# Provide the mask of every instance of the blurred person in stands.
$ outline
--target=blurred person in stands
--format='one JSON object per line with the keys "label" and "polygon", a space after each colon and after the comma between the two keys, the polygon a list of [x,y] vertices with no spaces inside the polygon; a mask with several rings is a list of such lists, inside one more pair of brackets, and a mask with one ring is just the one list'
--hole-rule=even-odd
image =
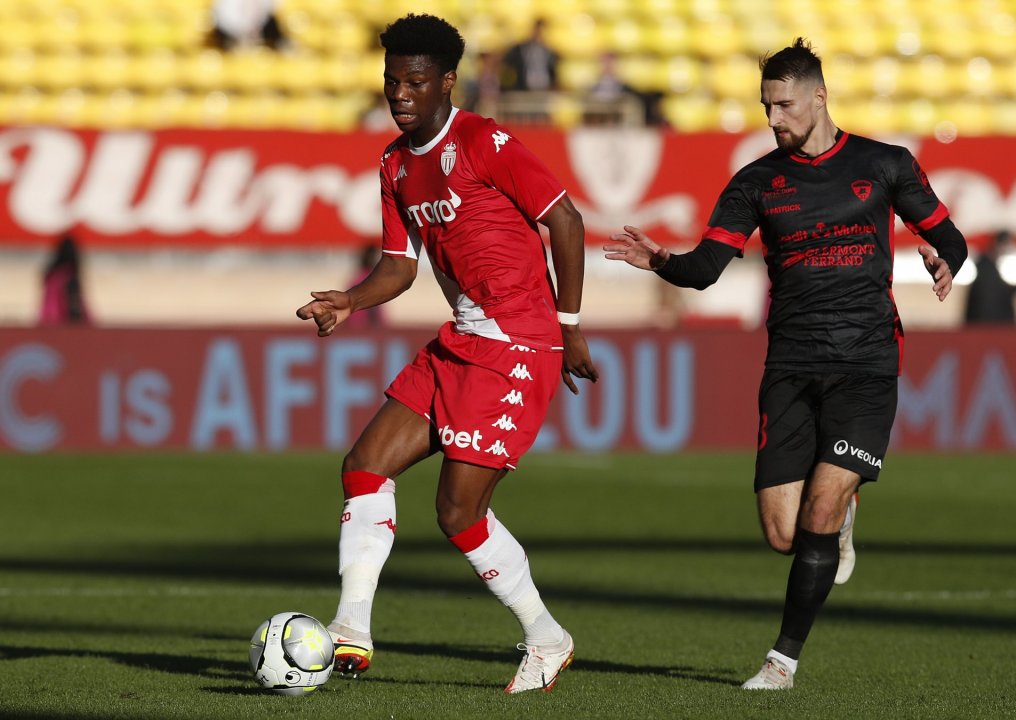
{"label": "blurred person in stands", "polygon": [[982,324],[1013,325],[1016,321],[1013,302],[1016,295],[1016,286],[1009,283],[1002,277],[998,264],[1010,243],[1011,236],[1007,230],[1000,230],[995,236],[992,241],[975,261],[976,277],[969,287],[965,311],[965,322],[969,324]]}
{"label": "blurred person in stands", "polygon": [[75,239],[69,234],[62,237],[58,242],[43,275],[43,291],[40,324],[45,325],[76,324],[89,324],[91,320],[84,298],[81,281],[80,253]]}
{"label": "blurred person in stands", "polygon": [[761,100],[779,148],[738,170],[718,199],[700,243],[688,254],[669,253],[636,227],[627,226],[604,246],[606,257],[654,272],[673,285],[703,289],[714,283],[731,259],[741,256],[748,239],[759,229],[770,280],[769,345],[758,399],[760,419],[754,483],[763,535],[773,551],[794,556],[790,567],[781,630],[760,671],[741,686],[745,689],[791,689],[801,652],[817,614],[834,584],[847,581],[855,564],[852,536],[859,485],[879,478],[895,414],[904,331],[891,292],[893,264],[893,211],[929,244],[918,247],[939,302],[949,295],[954,277],[967,257],[966,243],[909,150],[843,132],[830,119],[820,58],[801,37],[791,46],[761,60]]}
{"label": "blurred person in stands", "polygon": [[559,56],[545,41],[544,36],[546,21],[541,18],[534,22],[530,36],[524,41],[509,48],[503,57],[503,87],[508,90],[529,91],[549,91],[556,90],[558,86],[557,72]]}
{"label": "blurred person in stands", "polygon": [[463,109],[481,114],[495,115],[501,90],[500,72],[501,66],[501,58],[497,53],[485,51],[479,53],[476,58],[476,71],[465,83],[463,98]]}
{"label": "blurred person in stands", "polygon": [[[378,578],[395,540],[395,480],[409,467],[440,451],[444,455],[439,474],[436,503],[438,525],[494,595],[514,614],[522,628],[524,657],[506,693],[551,689],[573,656],[574,641],[545,606],[534,583],[524,549],[489,507],[496,486],[534,442],[559,381],[577,394],[573,376],[595,381],[598,375],[578,323],[583,281],[584,235],[582,220],[564,189],[539,158],[494,121],[452,106],[451,96],[465,44],[457,30],[439,17],[410,14],[390,24],[379,37],[385,50],[384,90],[401,135],[383,151],[380,176],[383,226],[382,257],[364,281],[346,291],[312,292],[313,300],[297,310],[298,317],[315,321],[320,336],[328,336],[353,313],[394,299],[414,283],[423,246],[455,315],[386,389],[386,401],[343,459],[342,476],[345,502],[339,545],[341,593],[335,618],[329,626],[335,646],[335,668],[340,674],[355,676],[369,668],[373,655],[371,612]],[[537,222],[547,227],[558,289],[555,294]]]}
{"label": "blurred person in stands", "polygon": [[215,0],[212,10],[212,28],[209,40],[212,45],[223,51],[229,51],[237,48],[263,45],[275,50],[286,50],[289,46],[289,41],[278,19],[277,0]]}
{"label": "blurred person in stands", "polygon": [[617,55],[611,52],[605,52],[600,57],[600,74],[596,81],[589,89],[587,94],[589,99],[603,103],[619,103],[626,98],[632,98],[637,102],[641,112],[640,122],[647,125],[656,125],[661,123],[660,103],[662,96],[658,93],[643,93],[624,81],[619,72]]}

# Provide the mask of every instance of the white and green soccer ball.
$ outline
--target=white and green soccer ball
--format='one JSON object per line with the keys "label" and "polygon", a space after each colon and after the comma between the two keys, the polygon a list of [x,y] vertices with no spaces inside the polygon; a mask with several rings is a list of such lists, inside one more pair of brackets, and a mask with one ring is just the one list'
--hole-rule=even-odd
{"label": "white and green soccer ball", "polygon": [[296,612],[281,612],[262,622],[252,637],[250,649],[250,662],[256,682],[274,692],[287,695],[305,695],[312,692],[327,681],[332,671],[334,658],[331,637],[323,624],[307,614]]}

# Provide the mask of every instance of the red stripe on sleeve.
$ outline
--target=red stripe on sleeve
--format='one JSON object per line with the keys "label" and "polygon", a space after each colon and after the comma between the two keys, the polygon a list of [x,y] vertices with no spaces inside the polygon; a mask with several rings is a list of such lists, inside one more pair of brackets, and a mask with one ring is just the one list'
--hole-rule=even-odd
{"label": "red stripe on sleeve", "polygon": [[911,231],[916,234],[921,231],[926,231],[931,229],[949,217],[949,212],[945,205],[940,201],[933,213],[925,219],[915,224],[909,223],[904,223]]}
{"label": "red stripe on sleeve", "polygon": [[723,228],[715,227],[707,227],[703,234],[703,238],[717,241],[733,247],[739,250],[743,250],[747,242],[748,238],[745,234],[732,232]]}

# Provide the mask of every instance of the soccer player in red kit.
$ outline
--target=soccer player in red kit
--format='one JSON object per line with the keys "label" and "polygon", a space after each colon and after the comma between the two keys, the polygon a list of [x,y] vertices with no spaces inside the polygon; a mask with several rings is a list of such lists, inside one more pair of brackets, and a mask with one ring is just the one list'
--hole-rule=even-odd
{"label": "soccer player in red kit", "polygon": [[[335,644],[335,670],[354,677],[369,667],[374,653],[370,625],[373,598],[381,569],[393,546],[395,530],[395,479],[407,468],[439,451],[443,452],[436,502],[438,524],[494,595],[513,612],[522,627],[524,657],[506,693],[551,689],[573,657],[574,641],[546,608],[531,576],[525,551],[489,508],[495,486],[533,444],[560,377],[577,394],[572,375],[596,382],[597,374],[578,324],[583,279],[584,245],[582,220],[563,188],[541,161],[494,121],[453,107],[450,97],[465,44],[457,30],[439,17],[410,14],[390,24],[380,36],[385,52],[384,91],[401,136],[384,150],[380,171],[383,223],[382,258],[367,278],[347,291],[312,292],[313,301],[297,310],[298,317],[316,321],[319,336],[327,336],[353,312],[387,302],[408,289],[416,277],[420,249],[424,246],[455,316],[386,389],[387,400],[343,460],[342,477],[345,500],[339,547],[341,594],[336,615],[329,627]],[[556,297],[537,223],[547,226],[557,284]]]}
{"label": "soccer player in red kit", "polygon": [[965,241],[909,150],[844,132],[831,121],[820,59],[800,37],[794,45],[761,60],[761,98],[778,148],[737,172],[720,195],[699,245],[687,254],[671,254],[633,226],[611,237],[606,257],[653,271],[676,286],[708,288],[759,228],[771,284],[768,319],[769,345],[759,395],[759,435],[754,485],[765,540],[775,551],[792,555],[781,630],[760,671],[741,686],[748,690],[792,688],[803,644],[832,586],[849,579],[856,560],[851,538],[859,484],[878,479],[894,420],[904,332],[892,295],[894,213],[930,244],[918,247],[938,298],[944,301],[967,254]]}

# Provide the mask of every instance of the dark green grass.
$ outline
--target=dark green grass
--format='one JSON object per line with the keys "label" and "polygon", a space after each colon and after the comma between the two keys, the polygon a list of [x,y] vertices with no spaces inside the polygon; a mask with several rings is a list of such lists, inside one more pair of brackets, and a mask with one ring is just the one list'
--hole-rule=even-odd
{"label": "dark green grass", "polygon": [[493,507],[527,549],[536,580],[549,607],[577,639],[577,660],[554,692],[507,697],[501,691],[517,665],[518,627],[436,528],[433,518],[435,462],[424,463],[399,482],[398,539],[375,602],[376,665],[356,683],[333,679],[312,697],[292,698],[267,694],[253,686],[246,660],[248,638],[260,621],[279,610],[300,610],[330,621],[337,600],[336,547],[339,500],[337,457],[320,455],[0,456],[0,718],[571,718],[996,718],[1016,715],[1016,460],[1011,456],[894,456],[879,483],[864,490],[857,530],[858,567],[850,584],[835,588],[805,650],[793,692],[745,693],[737,685],[756,671],[777,633],[789,560],[765,549],[759,537],[751,489],[752,457],[746,454],[685,454],[674,456],[533,455],[499,488]]}

